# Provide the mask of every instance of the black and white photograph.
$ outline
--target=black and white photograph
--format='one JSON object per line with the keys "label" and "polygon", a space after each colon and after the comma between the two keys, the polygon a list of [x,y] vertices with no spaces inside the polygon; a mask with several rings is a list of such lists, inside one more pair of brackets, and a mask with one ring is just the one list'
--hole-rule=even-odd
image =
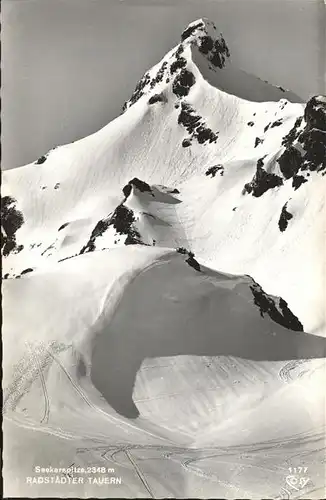
{"label": "black and white photograph", "polygon": [[315,500],[326,497],[326,25],[325,0],[2,0],[1,29],[2,54],[1,115],[1,198],[3,451],[2,458],[3,498],[224,499]]}

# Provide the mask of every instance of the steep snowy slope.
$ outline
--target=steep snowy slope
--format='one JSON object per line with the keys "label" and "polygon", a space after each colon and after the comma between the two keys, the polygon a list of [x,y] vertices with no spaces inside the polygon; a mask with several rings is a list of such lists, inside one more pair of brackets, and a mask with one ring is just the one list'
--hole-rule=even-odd
{"label": "steep snowy slope", "polygon": [[[3,195],[4,277],[17,277],[24,271],[51,267],[52,263],[90,250],[138,242],[167,246],[184,246],[194,251],[199,260],[226,272],[251,274],[268,292],[283,296],[309,332],[324,333],[324,262],[321,256],[324,250],[325,134],[325,97],[316,97],[306,105],[292,102],[297,97],[283,89],[272,86],[233,67],[227,44],[211,22],[199,19],[183,32],[180,44],[143,76],[130,100],[126,102],[122,115],[98,132],[77,142],[56,148],[32,164],[5,172],[3,176]],[[154,196],[144,201],[144,190],[141,194],[139,229],[129,238],[122,237],[134,216],[121,205],[126,197],[125,186],[134,179],[149,185],[164,185],[173,197],[160,200]],[[102,235],[108,225],[110,233],[91,246],[95,236]]]}
{"label": "steep snowy slope", "polygon": [[[283,301],[267,296],[252,278],[219,273],[204,267],[195,270],[193,259],[182,252],[147,247],[130,246],[80,256],[53,266],[51,271],[35,273],[17,280],[7,280],[4,284],[4,375],[5,495],[104,497],[214,497],[219,496],[245,498],[275,497],[285,483],[289,464],[294,467],[296,463],[292,456],[303,451],[310,454],[309,483],[304,491],[309,497],[322,486],[322,459],[324,411],[321,393],[325,376],[324,361],[319,358],[325,355],[325,339],[301,332],[302,327]],[[113,468],[123,484],[99,486],[86,481],[64,487],[59,484],[26,484],[26,477],[36,477],[34,466],[46,467],[91,466]]]}

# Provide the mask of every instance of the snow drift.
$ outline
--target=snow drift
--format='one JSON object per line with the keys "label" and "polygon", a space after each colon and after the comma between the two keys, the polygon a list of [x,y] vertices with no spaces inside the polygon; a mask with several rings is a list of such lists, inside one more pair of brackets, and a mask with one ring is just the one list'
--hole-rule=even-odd
{"label": "snow drift", "polygon": [[[311,431],[311,418],[314,423],[313,444],[324,423],[324,414],[316,391],[322,382],[324,364],[319,358],[325,355],[325,342],[323,338],[303,333],[302,326],[279,299],[267,296],[250,277],[229,275],[205,268],[195,269],[182,252],[147,247],[129,246],[124,248],[86,254],[56,265],[50,271],[7,281],[4,286],[4,307],[7,318],[4,325],[4,402],[6,439],[5,470],[8,490],[20,494],[27,492],[24,480],[38,463],[54,465],[53,458],[62,448],[62,440],[69,440],[68,450],[60,454],[60,461],[66,465],[110,464],[125,479],[123,488],[98,490],[98,486],[90,485],[70,490],[72,495],[134,496],[146,489],[126,473],[134,468],[119,456],[124,450],[147,449],[157,465],[145,475],[155,498],[161,490],[170,496],[199,496],[201,482],[187,479],[174,463],[177,457],[185,462],[188,451],[193,450],[193,460],[209,456],[216,447],[241,446],[250,454],[260,442],[273,441],[292,436],[289,450],[300,450],[300,435]],[[179,476],[179,486],[169,491],[169,477],[159,479],[160,469],[166,460]],[[203,488],[214,496],[212,484],[221,473],[213,460],[207,465],[211,479],[205,479]],[[33,493],[42,496],[61,493],[61,487],[35,485]],[[21,440],[32,447],[33,454],[21,464]],[[52,437],[52,445],[40,438],[37,444],[33,439],[36,430]],[[272,426],[267,425],[265,411],[276,412]],[[249,486],[249,476],[238,480],[242,492]],[[18,442],[13,423],[26,430]],[[248,491],[266,492],[257,480]],[[276,486],[267,472],[270,492]],[[310,472],[318,476],[321,467],[317,466]],[[13,483],[12,474],[24,478]],[[315,443],[307,448],[315,455]],[[307,403],[310,398],[308,414],[303,402]],[[231,486],[224,491],[232,494]]]}
{"label": "snow drift", "polygon": [[[323,387],[325,347],[324,238],[326,98],[318,95],[304,105],[292,92],[273,86],[233,67],[227,43],[210,20],[197,20],[182,33],[180,44],[144,75],[118,118],[89,137],[55,148],[30,165],[4,172],[1,206],[2,227],[4,334],[4,402],[6,438],[5,469],[7,495],[26,495],[25,476],[30,476],[33,466],[42,462],[113,465],[123,477],[123,486],[106,488],[86,483],[70,486],[71,496],[171,496],[281,497],[289,462],[294,467],[293,451],[311,453],[310,482],[305,491],[321,496],[320,468],[324,427]],[[62,495],[62,486],[33,485],[34,496]],[[261,449],[267,449],[267,458],[255,480],[250,469],[262,461]],[[22,449],[34,450],[28,461]],[[275,473],[276,461],[281,472]]]}

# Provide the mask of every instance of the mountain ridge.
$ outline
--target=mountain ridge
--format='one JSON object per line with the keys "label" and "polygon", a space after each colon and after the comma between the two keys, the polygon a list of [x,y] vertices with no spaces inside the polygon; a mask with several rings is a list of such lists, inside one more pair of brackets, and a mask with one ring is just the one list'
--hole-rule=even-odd
{"label": "mountain ridge", "polygon": [[[124,239],[114,232],[104,245],[106,230],[120,227],[117,221],[129,217],[126,242],[190,248],[200,262],[229,271],[235,274],[250,274],[270,293],[283,297],[298,317],[305,309],[307,317],[315,315],[316,321],[302,319],[309,331],[319,331],[324,321],[320,295],[321,285],[313,298],[304,293],[297,303],[294,287],[297,266],[288,251],[300,237],[304,261],[309,262],[322,249],[323,199],[322,178],[325,172],[325,98],[317,95],[305,105],[288,101],[280,89],[281,100],[261,102],[245,100],[212,85],[201,71],[205,70],[217,82],[226,75],[228,83],[237,82],[242,85],[243,72],[227,74],[231,65],[227,43],[210,21],[200,20],[192,23],[184,30],[181,42],[150,70],[134,95],[127,103],[124,113],[99,131],[74,143],[55,148],[32,164],[3,173],[2,244],[4,258],[4,276],[8,278],[18,276],[26,269],[50,268],[53,262],[64,260],[92,248],[95,230],[97,245],[101,234],[102,248],[123,244]],[[146,193],[141,192],[132,199],[141,205],[128,207],[132,198],[123,201],[128,190],[134,192],[133,179],[152,188],[165,185],[165,201],[158,201],[158,191],[145,201]],[[277,265],[282,255],[284,278],[276,286],[272,273],[258,263],[272,258]],[[253,91],[263,89],[268,99],[272,87],[247,74]],[[310,267],[308,282],[315,287],[323,268],[322,262]],[[179,202],[167,203],[167,191],[180,191],[175,197]],[[237,241],[248,249],[240,256],[236,250]],[[110,224],[109,219],[116,210],[118,219]],[[209,58],[215,58],[218,66],[213,66]],[[304,220],[316,221],[306,227]],[[265,247],[266,257],[262,255],[261,246]],[[214,231],[209,227],[214,220]]]}

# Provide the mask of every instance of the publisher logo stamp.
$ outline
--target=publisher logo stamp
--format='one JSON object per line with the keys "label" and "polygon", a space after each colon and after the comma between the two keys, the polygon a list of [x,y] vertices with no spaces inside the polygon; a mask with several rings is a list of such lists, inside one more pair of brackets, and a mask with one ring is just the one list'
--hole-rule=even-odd
{"label": "publisher logo stamp", "polygon": [[299,491],[304,488],[310,482],[310,478],[307,476],[308,468],[309,467],[289,467],[289,473],[286,477],[285,480],[287,484],[292,490]]}

